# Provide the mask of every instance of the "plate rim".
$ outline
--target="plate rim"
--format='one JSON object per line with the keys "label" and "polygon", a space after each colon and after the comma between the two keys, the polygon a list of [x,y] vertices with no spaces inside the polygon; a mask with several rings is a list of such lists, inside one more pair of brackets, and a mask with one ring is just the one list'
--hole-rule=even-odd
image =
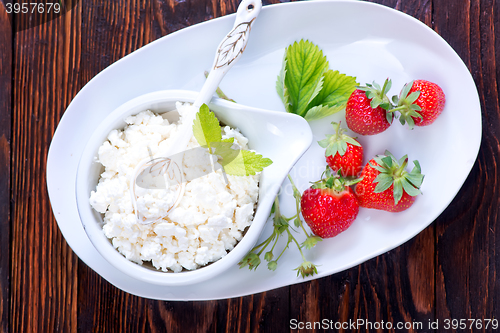
{"label": "plate rim", "polygon": [[[438,34],[432,29],[419,20],[411,16],[392,8],[380,4],[365,2],[360,2],[349,0],[326,0],[311,2],[295,2],[269,5],[263,7],[263,11],[269,11],[271,8],[282,7],[308,6],[328,3],[333,5],[339,3],[344,3],[356,6],[381,7],[395,14],[403,16],[406,19],[410,19],[416,21],[421,26],[430,31],[443,42],[461,63],[468,73],[471,80],[475,88],[475,101],[479,108],[479,135],[478,142],[475,152],[475,161],[479,153],[482,136],[482,118],[481,107],[477,88],[470,72],[462,60],[451,46]],[[118,63],[147,50],[158,43],[168,41],[168,39],[187,33],[191,30],[205,24],[216,24],[225,20],[229,20],[236,14],[233,14],[212,20],[199,23],[177,31],[173,33],[158,39],[120,59],[106,68],[90,80],[78,93],[73,99],[66,110],[67,112],[82,93],[88,86],[92,82],[101,75]],[[287,283],[280,286],[261,290],[264,291],[281,287],[305,282],[325,276],[331,275],[343,270],[348,269],[377,256],[403,244],[419,233],[434,221],[449,205],[456,196],[462,186],[460,186],[456,192],[443,209],[421,230],[408,237],[404,241],[394,245],[388,249],[367,255],[348,267],[342,267],[338,270],[334,272],[323,272],[313,277],[302,280],[297,280],[293,283]],[[51,189],[50,172],[49,168],[53,163],[51,159],[54,154],[52,148],[52,142],[59,140],[60,132],[60,125],[65,123],[68,116],[66,111],[62,117],[52,139],[48,154],[46,175],[48,192],[52,208],[52,201],[54,200],[55,190]],[[149,295],[144,295],[130,290],[126,290],[114,283],[97,271],[83,259],[73,247],[65,234],[55,211],[53,212],[60,230],[69,245],[82,261],[113,285],[132,294],[143,297],[154,298]],[[196,300],[223,299],[228,297],[214,298],[207,298],[192,296],[182,300]],[[474,161],[471,165],[463,180],[462,185],[468,177],[475,163]],[[154,299],[171,300],[180,300],[180,298],[167,298],[161,297]],[[243,293],[229,297],[238,297],[248,295],[253,293]]]}

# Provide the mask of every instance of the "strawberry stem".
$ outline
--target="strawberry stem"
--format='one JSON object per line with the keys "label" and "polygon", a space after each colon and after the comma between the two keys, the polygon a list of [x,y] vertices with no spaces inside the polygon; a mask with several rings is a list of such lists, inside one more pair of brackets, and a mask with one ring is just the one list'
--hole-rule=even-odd
{"label": "strawberry stem", "polygon": [[408,158],[406,158],[400,167],[396,169],[396,171],[394,173],[394,178],[396,179],[401,178],[406,171],[405,169],[408,163]]}
{"label": "strawberry stem", "polygon": [[395,107],[387,111],[389,112],[393,112],[405,110],[409,107],[406,105],[402,105]]}
{"label": "strawberry stem", "polygon": [[287,230],[288,233],[290,238],[294,241],[301,255],[304,262],[306,262],[307,261],[305,257],[301,248],[302,247],[295,238],[290,232],[291,231]]}
{"label": "strawberry stem", "polygon": [[273,235],[267,239],[266,240],[264,243],[265,245],[258,253],[259,257],[262,253],[273,239],[275,235],[275,232],[273,232]]}
{"label": "strawberry stem", "polygon": [[[322,240],[321,238],[310,234],[306,231],[300,218],[300,204],[301,196],[290,176],[288,176],[294,190],[294,196],[296,200],[296,204],[297,214],[290,218],[281,215],[278,196],[276,196],[274,204],[273,231],[271,235],[261,243],[253,248],[238,264],[240,268],[247,266],[251,270],[257,269],[261,262],[260,257],[268,246],[273,243],[271,249],[265,253],[264,258],[268,263],[267,268],[274,271],[277,267],[278,261],[289,247],[290,243],[294,242],[299,250],[302,259],[302,263],[297,269],[303,277],[317,274],[316,266],[312,263],[306,260],[302,247],[309,249],[315,246],[317,242]],[[302,245],[297,241],[290,229],[292,229],[289,223],[292,218],[296,220],[302,229],[306,236],[306,240]],[[286,230],[287,238],[286,244],[277,258],[273,261],[273,252],[278,242],[279,238],[283,235]]]}
{"label": "strawberry stem", "polygon": [[300,211],[301,213],[300,204],[300,200],[301,198],[300,193],[297,188],[290,175],[288,175],[288,178],[292,186],[296,203],[296,208],[297,214],[293,217],[295,217],[299,218],[299,224],[300,226],[307,238],[311,237],[304,227],[301,218],[300,220]]}
{"label": "strawberry stem", "polygon": [[386,93],[386,89],[389,82],[389,80],[387,79],[385,80],[379,95],[381,99],[384,99]]}

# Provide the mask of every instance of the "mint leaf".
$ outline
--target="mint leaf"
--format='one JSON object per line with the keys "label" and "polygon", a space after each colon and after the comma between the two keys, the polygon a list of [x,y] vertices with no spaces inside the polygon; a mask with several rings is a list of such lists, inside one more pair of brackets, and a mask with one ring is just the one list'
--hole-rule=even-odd
{"label": "mint leaf", "polygon": [[222,140],[221,130],[218,119],[216,118],[214,113],[210,111],[207,105],[203,104],[197,114],[193,124],[193,133],[197,141],[200,146],[206,146],[210,149],[212,143],[219,142]]}
{"label": "mint leaf", "polygon": [[260,155],[254,152],[245,150],[240,150],[238,146],[234,145],[234,138],[222,139],[222,134],[219,122],[214,113],[210,111],[207,105],[203,104],[200,108],[193,123],[193,133],[198,143],[201,147],[208,148],[210,153],[219,156],[219,163],[224,169],[227,174],[238,176],[242,176],[255,175],[256,172],[260,172],[266,167],[273,163],[269,158],[264,158]]}
{"label": "mint leaf", "polygon": [[350,95],[358,84],[355,77],[348,76],[337,71],[328,70],[323,75],[323,87],[319,93],[310,104],[309,108],[320,105],[324,106],[335,107],[342,109],[345,105]]}
{"label": "mint leaf", "polygon": [[[289,101],[290,105],[287,111],[304,116],[310,103],[318,94],[322,88],[323,80],[323,74],[328,68],[328,62],[319,47],[308,41],[301,40],[299,43],[295,42],[286,49],[286,58],[284,84],[289,95]],[[283,97],[284,95],[285,90],[283,90]]]}
{"label": "mint leaf", "polygon": [[222,161],[218,161],[224,168],[225,172],[230,175],[239,176],[245,176],[254,175],[258,172],[260,172],[266,167],[272,164],[272,161],[268,158],[264,158],[260,155],[254,152],[246,150],[239,150],[239,154],[235,157],[231,156],[229,158],[222,156]]}
{"label": "mint leaf", "polygon": [[[212,148],[214,148],[214,154],[218,156],[219,156],[218,162],[219,162],[223,167],[228,164],[236,158],[240,153],[240,151],[239,146],[234,146],[239,147],[235,149],[231,148],[233,147],[233,142],[231,141],[224,141],[220,142],[212,143]],[[233,140],[234,142],[234,138],[232,138]],[[226,173],[228,173],[227,171],[226,169]]]}

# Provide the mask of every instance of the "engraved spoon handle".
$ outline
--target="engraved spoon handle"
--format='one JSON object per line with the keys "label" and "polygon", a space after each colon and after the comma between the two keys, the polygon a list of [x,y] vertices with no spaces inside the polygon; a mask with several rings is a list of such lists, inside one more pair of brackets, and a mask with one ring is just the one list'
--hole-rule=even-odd
{"label": "engraved spoon handle", "polygon": [[198,109],[201,105],[209,102],[214,94],[222,79],[229,69],[238,61],[246,47],[251,27],[256,18],[260,12],[262,5],[261,0],[243,0],[240,4],[237,10],[235,22],[232,29],[219,44],[211,71],[207,79],[193,105]]}

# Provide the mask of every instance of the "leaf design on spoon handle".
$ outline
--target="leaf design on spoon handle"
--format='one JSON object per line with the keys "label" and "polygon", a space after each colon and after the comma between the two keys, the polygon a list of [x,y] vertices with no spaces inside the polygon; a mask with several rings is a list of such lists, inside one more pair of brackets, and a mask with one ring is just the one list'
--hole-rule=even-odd
{"label": "leaf design on spoon handle", "polygon": [[[162,219],[178,204],[183,195],[185,188],[185,183],[183,180],[183,173],[182,169],[177,162],[169,158],[156,158],[144,163],[142,170],[136,168],[134,177],[135,181],[131,188],[132,202],[135,213],[136,220],[141,224],[145,225],[160,221]],[[175,200],[168,208],[166,214],[149,218],[143,215],[138,208],[138,203],[140,196],[136,191],[137,187],[142,188],[142,191],[151,189],[156,190],[175,190]],[[142,194],[144,195],[151,194],[146,192]]]}
{"label": "leaf design on spoon handle", "polygon": [[255,19],[254,17],[251,21],[241,23],[234,28],[226,37],[222,42],[219,47],[217,53],[217,58],[214,67],[214,69],[223,67],[229,65],[234,61],[242,54],[246,47],[248,41],[248,37],[251,29],[251,25]]}

